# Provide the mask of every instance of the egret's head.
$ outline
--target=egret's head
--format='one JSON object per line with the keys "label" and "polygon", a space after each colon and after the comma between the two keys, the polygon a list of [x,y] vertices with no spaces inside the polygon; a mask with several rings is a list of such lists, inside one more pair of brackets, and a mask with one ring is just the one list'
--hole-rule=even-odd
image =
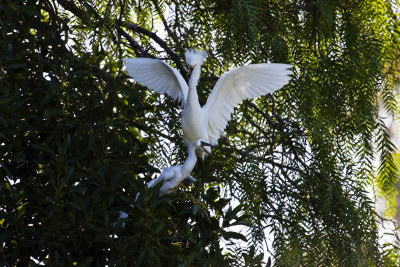
{"label": "egret's head", "polygon": [[185,55],[186,61],[191,71],[197,66],[201,66],[207,57],[207,52],[203,51],[197,51],[193,49],[186,51]]}

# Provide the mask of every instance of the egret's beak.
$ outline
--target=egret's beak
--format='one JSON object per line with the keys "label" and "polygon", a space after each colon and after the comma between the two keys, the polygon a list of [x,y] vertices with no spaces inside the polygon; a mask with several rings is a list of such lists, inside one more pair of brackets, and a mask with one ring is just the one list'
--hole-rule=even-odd
{"label": "egret's beak", "polygon": [[199,142],[201,143],[201,146],[204,151],[208,154],[211,155],[211,154],[208,150],[204,148],[204,146],[208,146],[211,147],[211,144],[207,143],[203,141]]}
{"label": "egret's beak", "polygon": [[191,75],[192,73],[192,72],[196,66],[197,65],[189,65],[189,70]]}

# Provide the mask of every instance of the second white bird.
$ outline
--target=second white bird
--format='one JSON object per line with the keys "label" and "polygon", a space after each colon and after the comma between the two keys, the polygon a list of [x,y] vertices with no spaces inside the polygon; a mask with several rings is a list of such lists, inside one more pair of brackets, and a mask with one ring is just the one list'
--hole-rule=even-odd
{"label": "second white bird", "polygon": [[151,180],[148,184],[149,188],[154,186],[160,182],[164,182],[160,189],[159,194],[160,196],[174,192],[185,179],[187,178],[194,182],[197,180],[190,175],[197,161],[196,150],[197,148],[205,153],[208,153],[206,147],[212,146],[211,145],[198,139],[189,144],[188,149],[188,155],[185,161],[182,165],[177,165],[166,168],[160,175],[158,178]]}

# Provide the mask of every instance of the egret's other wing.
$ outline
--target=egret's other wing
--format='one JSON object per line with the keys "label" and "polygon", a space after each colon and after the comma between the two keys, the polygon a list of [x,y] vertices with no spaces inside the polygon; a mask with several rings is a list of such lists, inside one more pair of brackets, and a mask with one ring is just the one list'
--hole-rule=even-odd
{"label": "egret's other wing", "polygon": [[186,82],[179,72],[167,63],[157,59],[147,58],[124,58],[124,64],[128,73],[134,80],[151,89],[161,94],[167,94],[175,100],[182,102],[184,107],[188,93],[188,86]]}
{"label": "egret's other wing", "polygon": [[208,119],[208,124],[209,140],[212,145],[216,145],[219,138],[230,119],[235,106],[243,100],[257,97],[271,93],[287,84],[291,78],[289,75],[293,72],[289,69],[293,66],[286,64],[269,64],[264,63],[260,64],[254,64],[242,66],[238,68],[225,73],[219,78],[213,90],[209,96],[207,102],[203,108],[207,113]]}

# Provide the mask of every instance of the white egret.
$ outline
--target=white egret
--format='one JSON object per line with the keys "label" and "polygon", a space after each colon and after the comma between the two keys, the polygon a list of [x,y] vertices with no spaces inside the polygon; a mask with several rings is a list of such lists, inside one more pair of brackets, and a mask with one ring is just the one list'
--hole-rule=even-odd
{"label": "white egret", "polygon": [[[206,154],[208,151],[204,148],[211,145],[198,139],[194,141],[189,143],[188,150],[188,155],[184,163],[180,165],[171,166],[163,170],[163,171],[158,178],[151,180],[148,184],[148,188],[154,187],[156,185],[161,182],[164,182],[159,191],[159,196],[172,193],[176,191],[181,185],[186,178],[192,183],[196,181],[194,177],[190,175],[197,161],[196,150],[197,149],[203,150]],[[128,217],[128,214],[122,211],[118,219],[123,219]],[[135,200],[136,202],[140,194],[141,193],[137,193]],[[122,223],[122,227],[124,227],[126,223]],[[116,223],[114,223],[115,228]]]}
{"label": "white egret", "polygon": [[[169,95],[174,99],[182,102],[183,110],[181,125],[183,130],[183,139],[187,145],[198,138],[212,145],[217,145],[217,142],[227,125],[235,106],[243,100],[257,97],[271,93],[282,87],[289,82],[292,71],[289,70],[292,66],[288,64],[262,63],[245,65],[225,73],[219,78],[207,100],[206,104],[202,107],[200,106],[196,89],[201,73],[201,67],[207,56],[207,52],[190,50],[185,53],[186,61],[191,70],[191,74],[188,85],[178,71],[166,63],[157,59],[143,58],[133,58],[125,59],[125,65],[129,74],[134,80],[159,93]],[[206,154],[204,149],[198,151],[203,160]],[[206,150],[210,153],[211,149]]]}
{"label": "white egret", "polygon": [[204,152],[204,153],[208,153],[206,147],[211,145],[205,142],[200,139],[196,139],[195,141],[189,143],[188,150],[188,155],[184,163],[181,165],[172,166],[165,169],[163,171],[158,178],[154,179],[148,183],[148,188],[152,187],[161,182],[164,182],[160,189],[159,194],[160,196],[174,192],[179,188],[183,181],[187,178],[192,182],[196,182],[196,179],[190,175],[197,161],[196,150],[200,150]]}

